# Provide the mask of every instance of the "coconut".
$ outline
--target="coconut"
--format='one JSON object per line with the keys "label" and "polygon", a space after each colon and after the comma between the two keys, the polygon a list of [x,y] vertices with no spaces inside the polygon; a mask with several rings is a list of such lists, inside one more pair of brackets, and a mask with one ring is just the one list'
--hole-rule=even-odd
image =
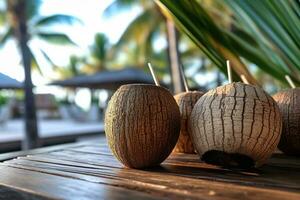
{"label": "coconut", "polygon": [[176,145],[174,149],[174,152],[185,153],[195,153],[195,150],[192,142],[190,136],[187,125],[190,115],[194,106],[197,101],[204,93],[199,91],[189,91],[187,92],[183,92],[176,95],[174,97],[179,107],[179,108],[181,115],[181,128],[179,138]]}
{"label": "coconut", "polygon": [[258,167],[266,162],[276,148],[280,138],[282,125],[282,118],[278,106],[271,96],[270,96],[260,88],[256,86],[239,83],[232,83],[218,87],[206,93],[198,100],[193,109],[190,117],[189,124],[190,131],[194,145],[202,160],[208,163],[215,164],[231,168],[245,168]]}
{"label": "coconut", "polygon": [[279,92],[274,95],[273,97],[277,103],[281,112],[283,119],[283,126],[281,138],[279,143],[278,148],[286,154],[289,155],[300,155],[300,99],[300,88],[296,88],[294,89],[287,89]]}
{"label": "coconut", "polygon": [[109,146],[116,158],[127,167],[136,168],[145,168],[154,166],[159,164],[166,159],[173,149],[178,139],[180,128],[180,112],[178,106],[171,93],[167,90],[158,86],[142,84],[128,84],[120,87],[113,95],[108,105],[105,120],[105,131]]}

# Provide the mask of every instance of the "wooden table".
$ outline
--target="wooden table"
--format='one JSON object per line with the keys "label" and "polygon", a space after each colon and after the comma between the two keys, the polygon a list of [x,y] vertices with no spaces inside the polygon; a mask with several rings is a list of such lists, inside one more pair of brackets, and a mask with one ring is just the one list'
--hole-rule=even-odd
{"label": "wooden table", "polygon": [[300,159],[285,156],[281,154],[275,154],[267,165],[258,170],[250,171],[233,171],[217,167],[200,162],[197,155],[173,154],[159,167],[147,170],[137,170],[125,168],[113,157],[105,142],[95,141],[68,145],[63,145],[23,152],[0,155],[0,199],[117,199],[225,199],[263,199],[272,200],[277,199],[300,200]]}

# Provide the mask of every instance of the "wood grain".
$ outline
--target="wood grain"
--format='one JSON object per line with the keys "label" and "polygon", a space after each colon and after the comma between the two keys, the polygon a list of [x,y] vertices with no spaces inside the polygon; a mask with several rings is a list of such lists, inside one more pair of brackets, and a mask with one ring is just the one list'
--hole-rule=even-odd
{"label": "wood grain", "polygon": [[234,154],[245,155],[253,159],[257,167],[262,165],[269,158],[276,148],[280,138],[282,121],[279,109],[274,100],[265,92],[260,87],[248,85],[241,83],[232,83],[209,91],[198,100],[192,112],[189,123],[190,130],[193,142],[197,151],[201,157],[206,153],[213,150]]}
{"label": "wood grain", "polygon": [[151,195],[130,190],[123,188],[113,187],[108,185],[89,182],[63,176],[57,176],[38,172],[31,170],[27,170],[15,168],[4,166],[0,166],[0,185],[7,186],[14,186],[12,187],[18,190],[21,190],[50,198],[61,199],[127,199],[127,196],[131,196],[132,198],[145,199],[155,199],[154,195]]}
{"label": "wood grain", "polygon": [[173,149],[178,139],[180,128],[180,114],[179,109],[171,93],[164,88],[152,85],[134,84],[129,85],[125,85],[118,89],[111,99],[108,106],[105,119],[105,131],[109,145],[117,159],[126,166],[134,168],[144,168],[154,166],[159,164],[166,159]]}
{"label": "wood grain", "polygon": [[23,200],[49,200],[54,198],[51,198],[34,194],[27,192],[19,190],[16,189],[3,186],[0,186],[0,199],[5,199],[18,200],[22,199]]}
{"label": "wood grain", "polygon": [[273,96],[273,97],[277,103],[282,114],[283,120],[283,126],[281,138],[278,147],[281,150],[285,153],[289,155],[295,155],[300,156],[300,91],[299,87],[294,89],[287,89],[279,92]]}
{"label": "wood grain", "polygon": [[[178,199],[189,196],[190,197],[196,197],[199,193],[208,195],[211,189],[216,192],[222,197],[226,199],[234,195],[231,193],[238,193],[241,191],[252,194],[258,192],[265,191],[265,189],[254,190],[251,188],[238,187],[228,182],[224,184],[221,182],[217,183],[205,180],[198,177],[193,169],[193,175],[190,171],[190,176],[177,176],[181,172],[172,173],[171,167],[167,165],[160,169],[154,169],[150,171],[145,171],[126,169],[116,166],[113,168],[100,165],[89,165],[76,161],[77,162],[71,161],[66,162],[60,160],[50,159],[35,161],[28,160],[25,158],[14,160],[4,163],[8,166],[41,172],[67,177],[80,179],[103,184],[109,184],[114,186],[123,187],[135,190],[142,191]],[[104,162],[108,164],[112,162],[103,158]],[[226,190],[226,187],[237,190],[234,192],[231,190]],[[280,196],[280,192],[276,194]],[[254,196],[257,198],[258,194]]]}
{"label": "wood grain", "polygon": [[196,154],[173,153],[158,167],[145,170],[138,170],[124,167],[113,155],[106,143],[99,144],[94,141],[90,143],[82,143],[78,145],[67,145],[63,148],[53,148],[46,151],[29,151],[27,156],[23,156],[0,163],[0,197],[6,193],[1,193],[1,187],[11,195],[19,195],[20,199],[25,199],[31,196],[38,199],[161,199],[229,199],[279,199],[298,200],[300,196],[300,159],[295,157],[289,157],[282,154],[275,154],[266,165],[257,170],[230,170],[200,162]]}
{"label": "wood grain", "polygon": [[[300,161],[298,160],[293,161],[292,159],[286,160],[286,165],[284,163],[285,159],[272,159],[272,165],[268,164],[262,167],[260,171],[250,172],[252,171],[236,171],[225,169],[199,162],[198,156],[194,155],[180,154],[173,154],[162,164],[163,168],[159,168],[163,173],[167,169],[167,173],[172,173],[177,176],[181,176],[193,178],[200,178],[210,180],[216,180],[226,182],[236,183],[246,185],[255,185],[259,187],[266,187],[264,186],[291,189],[299,189],[300,185],[300,166],[299,168]],[[25,159],[42,159],[47,160],[59,158],[63,161],[71,161],[79,163],[87,163],[91,165],[102,166],[113,168],[122,168],[122,165],[113,158],[112,154],[108,155],[107,149],[104,153],[102,150],[98,149],[91,155],[84,152],[69,150],[49,153],[45,158],[41,158],[41,156],[31,156]],[[294,172],[293,177],[289,175],[292,170]],[[96,152],[98,152],[99,157],[95,157]],[[138,172],[142,174],[142,171]]]}
{"label": "wood grain", "polygon": [[[230,183],[221,184],[216,182],[179,177],[179,178],[167,174],[163,180],[159,173],[154,173],[146,172],[148,178],[146,178],[140,174],[138,175],[128,169],[116,169],[110,170],[108,167],[106,172],[104,168],[90,168],[86,166],[81,168],[77,166],[62,166],[62,164],[55,164],[39,162],[38,163],[32,162],[27,163],[21,160],[16,163],[9,163],[6,165],[16,168],[24,169],[32,171],[36,171],[42,173],[61,176],[78,179],[100,184],[105,184],[117,187],[126,188],[137,191],[149,193],[153,195],[175,199],[181,199],[185,198],[194,199],[205,199],[209,198],[220,199],[232,199],[232,197],[242,196],[249,199],[255,199],[272,198],[273,196],[272,191],[267,189],[255,189],[243,186],[237,186]],[[299,196],[292,193],[279,191],[274,193],[280,198],[283,196],[295,198]],[[183,181],[179,185],[177,181]],[[230,189],[234,189],[235,191],[231,191]]]}

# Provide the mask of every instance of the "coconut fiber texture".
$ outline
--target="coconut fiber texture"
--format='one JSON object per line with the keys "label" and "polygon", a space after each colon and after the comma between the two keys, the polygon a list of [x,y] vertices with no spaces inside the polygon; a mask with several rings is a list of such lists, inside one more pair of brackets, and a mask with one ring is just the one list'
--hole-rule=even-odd
{"label": "coconut fiber texture", "polygon": [[282,114],[283,118],[283,128],[281,138],[278,147],[281,150],[285,153],[289,155],[295,155],[300,156],[300,88],[295,88],[297,89],[289,89],[281,91],[274,95],[273,97],[277,103]]}
{"label": "coconut fiber texture", "polygon": [[194,106],[197,101],[204,93],[199,91],[189,91],[191,92],[186,92],[180,93],[174,96],[175,99],[179,107],[181,115],[181,129],[178,141],[174,149],[175,152],[184,153],[195,153],[195,150],[193,145],[192,142],[190,134],[188,130],[188,120]]}
{"label": "coconut fiber texture", "polygon": [[277,105],[271,96],[258,87],[241,83],[231,83],[209,91],[200,98],[195,105],[190,117],[189,126],[193,142],[197,151],[202,159],[207,162],[220,165],[227,167],[248,168],[262,165],[271,155],[276,148],[280,138],[282,125],[282,119]]}
{"label": "coconut fiber texture", "polygon": [[161,87],[151,85],[134,84],[130,85],[125,85],[121,87],[115,92],[110,101],[107,110],[105,120],[105,130],[108,142],[111,149],[116,158],[127,167],[136,168],[145,168],[154,166],[159,164],[166,159],[173,149],[178,139],[180,128],[180,114],[178,106],[175,100],[169,91]]}

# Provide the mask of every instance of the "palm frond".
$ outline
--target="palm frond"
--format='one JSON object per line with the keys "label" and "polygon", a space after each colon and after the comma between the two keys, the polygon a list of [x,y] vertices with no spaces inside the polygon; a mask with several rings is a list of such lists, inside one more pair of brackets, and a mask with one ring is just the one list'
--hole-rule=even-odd
{"label": "palm frond", "polygon": [[7,17],[6,12],[6,8],[2,10],[1,8],[0,13],[0,26],[2,26],[6,23]]}
{"label": "palm frond", "polygon": [[[161,29],[160,22],[162,22],[161,15],[154,9],[148,9],[145,10],[138,16],[133,20],[123,33],[118,41],[114,46],[113,51],[114,55],[118,54],[118,52],[123,51],[126,47],[126,51],[135,54],[131,57],[138,65],[142,65],[145,63],[145,59],[149,59],[150,55],[151,55],[153,42],[158,34],[157,34]],[[128,51],[128,48],[134,48],[135,53],[132,50]]]}
{"label": "palm frond", "polygon": [[131,9],[131,8],[139,2],[138,0],[115,0],[104,10],[103,15],[105,17],[110,17],[114,15],[117,11],[117,13]]}
{"label": "palm frond", "polygon": [[31,67],[39,72],[39,74],[43,75],[43,72],[40,65],[39,64],[34,54],[31,50],[32,49],[29,49],[29,53],[31,57]]}
{"label": "palm frond", "polygon": [[229,0],[221,1],[225,6],[229,5],[233,12],[233,17],[234,21],[230,31],[225,27],[220,27],[207,13],[201,5],[195,0],[181,1],[176,3],[165,0],[156,1],[167,10],[167,15],[171,15],[179,26],[218,67],[220,67],[220,62],[224,62],[223,58],[236,60],[232,62],[240,62],[238,67],[233,65],[234,70],[239,74],[243,73],[247,71],[245,65],[241,63],[240,57],[252,63],[256,64],[259,68],[280,81],[285,82],[284,75],[288,74],[300,83],[299,63],[300,51],[299,41],[300,23],[300,19],[295,10],[299,10],[299,7],[295,9],[292,5],[296,4],[294,0],[285,1],[281,0],[275,1],[270,1],[266,0],[262,1],[240,0]]}
{"label": "palm frond", "polygon": [[[227,0],[223,1],[232,9],[237,24],[239,25],[245,30],[252,34],[258,42],[259,48],[264,54],[265,60],[268,60],[270,66],[273,70],[280,69],[284,73],[288,73],[300,82],[300,62],[299,58],[300,54],[300,17],[295,10],[299,10],[299,5],[297,6],[294,0],[285,1],[281,0],[277,1],[259,1],[254,4],[254,2],[249,0],[245,1],[239,0],[234,1]],[[263,70],[266,67],[262,67]],[[284,77],[284,74],[280,75]],[[255,63],[253,60],[250,61]]]}
{"label": "palm frond", "polygon": [[39,32],[35,34],[41,39],[53,44],[64,45],[64,44],[71,45],[76,45],[66,34],[60,33],[53,33]]}
{"label": "palm frond", "polygon": [[236,73],[234,78],[237,78],[237,74],[244,74],[247,78],[249,82],[253,84],[257,84],[257,82],[250,73],[245,65],[235,51],[231,51],[232,47],[225,32],[216,25],[211,18],[201,6],[198,2],[194,0],[184,1],[179,1],[175,2],[166,0],[159,0],[161,1],[156,1],[161,8],[166,16],[173,19],[179,28],[189,36],[194,42],[211,60],[217,67],[224,72],[226,71],[225,64],[226,59],[230,60],[233,68]]}
{"label": "palm frond", "polygon": [[75,23],[83,23],[79,18],[69,15],[60,14],[57,14],[49,16],[39,18],[35,23],[34,26],[36,27],[45,26],[49,26],[59,24],[64,24],[71,25]]}
{"label": "palm frond", "polygon": [[59,68],[49,56],[44,50],[40,49],[40,51],[43,56],[51,66],[54,71],[58,69]]}
{"label": "palm frond", "polygon": [[150,10],[146,10],[134,19],[122,34],[121,38],[120,38],[116,44],[116,46],[121,46],[128,43],[128,42],[133,41],[137,42],[139,45],[146,41],[146,39],[157,24],[158,18],[157,14],[153,12],[153,10],[148,9]]}
{"label": "palm frond", "polygon": [[39,12],[40,7],[42,3],[42,0],[26,0],[26,16],[28,20],[31,19],[36,16]]}
{"label": "palm frond", "polygon": [[92,56],[96,59],[100,61],[104,61],[106,58],[108,51],[109,43],[108,39],[106,35],[102,33],[98,33],[95,35],[95,39],[94,44],[91,49]]}
{"label": "palm frond", "polygon": [[12,37],[13,33],[13,32],[12,28],[8,28],[4,33],[4,34],[0,36],[0,47],[3,47],[8,40]]}

